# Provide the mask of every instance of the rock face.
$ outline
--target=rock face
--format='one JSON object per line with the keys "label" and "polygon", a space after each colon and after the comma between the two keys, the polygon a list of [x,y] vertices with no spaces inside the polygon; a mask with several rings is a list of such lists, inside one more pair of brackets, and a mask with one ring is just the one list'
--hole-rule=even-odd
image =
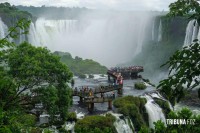
{"label": "rock face", "polygon": [[198,97],[198,90],[193,90],[195,91],[191,91],[187,96],[186,94],[186,97],[180,102],[188,106],[191,106],[200,107],[200,99]]}

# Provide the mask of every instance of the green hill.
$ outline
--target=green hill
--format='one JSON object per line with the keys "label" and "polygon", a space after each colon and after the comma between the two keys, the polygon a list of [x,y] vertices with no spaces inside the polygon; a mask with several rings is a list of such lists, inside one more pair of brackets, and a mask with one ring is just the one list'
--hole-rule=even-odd
{"label": "green hill", "polygon": [[78,76],[84,74],[105,74],[107,70],[108,69],[104,66],[103,66],[97,62],[90,59],[86,59],[84,60],[81,58],[77,56],[74,58],[72,57],[70,53],[64,52],[59,52],[57,51],[53,53],[61,57],[60,59],[61,61],[62,62],[68,66],[70,70],[74,73],[74,75]]}

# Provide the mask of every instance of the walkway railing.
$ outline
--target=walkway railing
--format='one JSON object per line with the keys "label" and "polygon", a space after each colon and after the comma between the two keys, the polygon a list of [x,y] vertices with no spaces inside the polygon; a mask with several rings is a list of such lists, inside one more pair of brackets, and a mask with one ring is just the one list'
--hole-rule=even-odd
{"label": "walkway railing", "polygon": [[117,90],[122,88],[124,86],[122,85],[109,85],[107,86],[100,86],[92,88],[88,89],[90,88],[82,88],[84,87],[77,89],[73,90],[73,91],[72,95],[75,96],[86,97],[92,94],[92,95],[96,94],[109,92]]}

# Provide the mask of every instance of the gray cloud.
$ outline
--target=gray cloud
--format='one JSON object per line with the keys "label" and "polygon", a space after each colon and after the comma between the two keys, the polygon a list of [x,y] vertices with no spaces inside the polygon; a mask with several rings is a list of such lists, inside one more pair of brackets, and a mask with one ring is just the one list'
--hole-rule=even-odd
{"label": "gray cloud", "polygon": [[86,7],[96,9],[105,9],[124,10],[157,10],[161,11],[164,10],[168,10],[168,8],[169,4],[177,0],[0,0],[0,2],[8,2],[15,5],[25,5],[29,6],[31,5],[36,6],[40,6],[44,5],[49,6],[58,6],[79,7]]}

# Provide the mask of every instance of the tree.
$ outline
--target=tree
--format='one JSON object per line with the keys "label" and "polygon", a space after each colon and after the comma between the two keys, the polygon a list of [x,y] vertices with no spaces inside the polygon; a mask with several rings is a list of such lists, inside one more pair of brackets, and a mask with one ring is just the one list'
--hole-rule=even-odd
{"label": "tree", "polygon": [[[30,105],[34,105],[37,102],[33,96],[34,90],[38,88],[42,88],[45,89],[38,93],[44,97],[40,99],[48,113],[52,116],[52,120],[56,114],[60,115],[61,120],[66,120],[67,112],[69,106],[72,102],[71,94],[71,90],[66,83],[72,79],[72,74],[66,65],[60,62],[60,59],[45,48],[31,46],[31,44],[25,42],[17,46],[15,44],[8,41],[9,37],[13,38],[17,38],[19,36],[18,29],[27,29],[30,23],[31,22],[24,19],[18,22],[16,26],[9,28],[9,34],[4,38],[0,40],[0,48],[2,48],[0,51],[0,116],[0,132],[21,132],[21,130],[33,126],[34,121],[32,116],[27,115],[30,111]],[[26,32],[22,34],[26,34]]]}
{"label": "tree", "polygon": [[[198,41],[196,38],[190,46],[187,46],[182,49],[175,52],[175,54],[163,65],[169,65],[170,70],[169,72],[169,76],[167,79],[160,81],[160,83],[158,87],[157,88],[161,87],[161,91],[174,106],[176,102],[179,102],[181,98],[183,98],[186,92],[191,90],[200,85],[200,81],[199,77],[200,73],[200,46]],[[177,2],[170,4],[170,13],[167,15],[171,16],[182,15],[180,16],[186,15],[191,19],[197,19],[199,23],[200,21],[200,7],[199,3],[195,0],[178,0]]]}
{"label": "tree", "polygon": [[[47,111],[52,111],[57,107],[53,107],[48,104],[54,105],[52,104],[57,103],[58,107],[58,112],[62,114],[66,113],[67,115],[67,110],[71,101],[70,102],[71,94],[69,90],[70,90],[67,84],[66,83],[70,81],[72,77],[72,73],[70,71],[67,67],[67,66],[61,63],[58,57],[53,54],[48,50],[46,48],[36,47],[32,46],[32,45],[25,42],[24,42],[11,51],[7,57],[7,61],[9,68],[9,69],[8,73],[10,74],[14,81],[17,87],[17,91],[16,91],[15,95],[9,98],[10,100],[6,102],[6,103],[5,107],[8,108],[14,105],[18,102],[21,102],[29,104],[31,102],[25,102],[25,98],[20,97],[25,94],[23,93],[29,90],[31,92],[26,96],[31,96],[34,89],[35,88],[39,88],[37,87],[43,86],[47,87],[44,92],[41,91],[44,97],[42,102],[47,103],[48,106]],[[62,119],[66,119],[66,115],[61,115]],[[54,92],[57,93],[55,92],[58,91],[57,95],[55,97]],[[61,107],[60,103],[63,103]],[[57,89],[52,89],[55,87]],[[55,115],[55,111],[54,110],[54,115]],[[58,98],[59,100],[56,99]],[[64,110],[65,112],[62,111]]]}
{"label": "tree", "polygon": [[199,0],[177,0],[176,2],[172,3],[169,5],[170,11],[168,14],[168,16],[186,16],[190,19],[196,19],[198,22],[199,24],[200,20],[200,7],[198,2],[197,1]]}
{"label": "tree", "polygon": [[[19,104],[16,104],[16,105],[9,108],[5,108],[7,101],[9,101],[11,97],[13,97],[16,93],[16,87],[17,87],[13,79],[8,73],[9,68],[5,66],[7,66],[5,58],[8,54],[8,52],[6,52],[14,47],[14,43],[9,42],[8,39],[10,37],[15,38],[19,36],[20,35],[17,31],[17,29],[26,29],[29,27],[30,21],[24,20],[26,19],[21,19],[21,20],[17,22],[15,26],[10,28],[9,30],[9,34],[4,38],[0,40],[0,49],[1,47],[0,54],[0,106],[0,132],[19,132],[22,130],[20,129],[26,128],[33,125],[35,120],[34,121],[35,118],[24,113],[19,106]],[[21,118],[26,118],[24,119]]]}

